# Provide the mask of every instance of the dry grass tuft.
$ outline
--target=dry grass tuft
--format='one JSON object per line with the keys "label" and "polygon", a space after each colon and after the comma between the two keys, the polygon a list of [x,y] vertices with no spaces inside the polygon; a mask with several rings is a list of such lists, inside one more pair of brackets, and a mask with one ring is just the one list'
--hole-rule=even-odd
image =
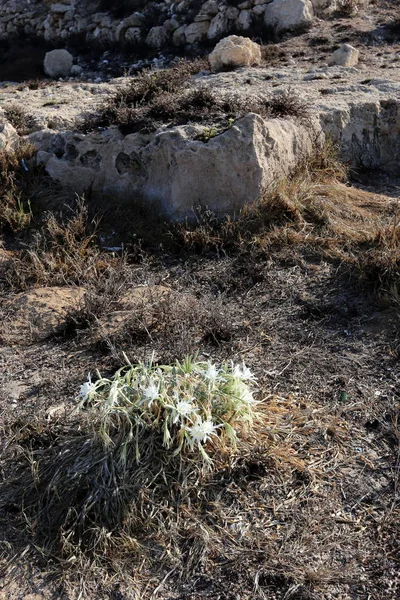
{"label": "dry grass tuft", "polygon": [[31,203],[33,179],[37,173],[30,162],[36,152],[34,146],[27,144],[21,144],[13,150],[4,149],[0,151],[0,229],[9,229],[14,232],[18,232],[28,226],[32,218]]}
{"label": "dry grass tuft", "polygon": [[69,217],[63,217],[54,213],[48,213],[41,228],[12,261],[8,269],[7,276],[8,281],[12,288],[18,290],[25,289],[34,286],[63,285],[73,283],[84,284],[99,277],[109,266],[118,261],[111,256],[100,252],[96,244],[96,221],[89,221],[88,212],[83,200],[78,198],[75,209],[71,210]]}
{"label": "dry grass tuft", "polygon": [[346,18],[352,17],[356,15],[363,3],[359,0],[339,0],[338,7],[336,13],[339,16]]}

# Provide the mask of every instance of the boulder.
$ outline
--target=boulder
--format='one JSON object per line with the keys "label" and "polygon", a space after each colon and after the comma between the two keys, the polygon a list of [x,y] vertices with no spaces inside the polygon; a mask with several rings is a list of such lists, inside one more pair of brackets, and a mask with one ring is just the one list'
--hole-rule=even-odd
{"label": "boulder", "polygon": [[229,28],[229,22],[227,17],[224,13],[220,12],[212,19],[208,30],[207,37],[210,39],[214,39],[219,37],[227,33]]}
{"label": "boulder", "polygon": [[54,78],[65,77],[69,76],[73,63],[73,57],[67,50],[63,49],[57,49],[46,53],[44,61],[44,70],[45,74],[49,76]]}
{"label": "boulder", "polygon": [[[184,38],[187,44],[194,44],[203,40],[207,33],[209,29],[209,21],[203,21],[201,22],[195,22],[186,26],[184,30]],[[177,46],[177,41],[182,39],[181,34],[181,27],[174,32],[173,40]]]}
{"label": "boulder", "polygon": [[1,118],[1,113],[0,116],[0,150],[7,148],[13,148],[19,141],[19,136],[17,132],[13,126],[9,123]]}
{"label": "boulder", "polygon": [[349,44],[344,44],[334,52],[329,62],[330,65],[336,65],[346,67],[352,67],[358,64],[359,58],[359,50]]}
{"label": "boulder", "polygon": [[151,28],[146,38],[146,44],[152,48],[159,49],[166,44],[169,38],[168,34],[166,30],[163,26],[156,26]]}
{"label": "boulder", "polygon": [[[79,194],[90,188],[94,196],[107,202],[116,201],[129,203],[141,198],[151,206],[153,204],[169,218],[178,220],[193,215],[193,209],[201,205],[207,206],[218,215],[233,214],[245,205],[258,199],[264,188],[288,174],[301,158],[312,151],[315,135],[312,125],[281,119],[267,121],[255,114],[248,114],[223,133],[212,138],[206,143],[196,139],[205,127],[200,125],[190,125],[163,129],[153,134],[134,133],[125,137],[116,129],[85,135],[68,132],[57,134],[49,131],[33,134],[29,139],[43,151],[39,155],[50,177]],[[55,147],[60,149],[61,140],[69,150],[62,156],[53,154]]]}
{"label": "boulder", "polygon": [[124,36],[124,40],[127,44],[131,44],[133,45],[138,44],[141,42],[142,36],[142,30],[138,27],[129,27],[125,32]]}
{"label": "boulder", "polygon": [[264,13],[265,25],[274,27],[278,32],[283,31],[300,29],[311,25],[314,13],[312,4],[310,0],[275,0],[267,6]]}
{"label": "boulder", "polygon": [[[250,29],[251,26],[253,21],[252,12],[249,10],[242,10],[239,15],[239,16],[235,22],[235,24],[238,30],[246,31],[246,30]],[[260,6],[259,6],[258,8],[264,8]]]}
{"label": "boulder", "polygon": [[209,56],[209,60],[212,70],[217,71],[225,67],[238,67],[258,65],[261,63],[261,49],[259,45],[248,38],[234,35],[221,39]]}

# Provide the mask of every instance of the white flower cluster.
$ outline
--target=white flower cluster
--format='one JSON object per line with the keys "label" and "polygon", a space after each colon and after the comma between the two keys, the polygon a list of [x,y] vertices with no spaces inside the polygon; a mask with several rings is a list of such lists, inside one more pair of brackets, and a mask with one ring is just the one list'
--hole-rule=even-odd
{"label": "white flower cluster", "polygon": [[198,448],[204,459],[209,460],[203,446],[213,440],[217,441],[224,437],[234,444],[237,437],[236,425],[242,427],[246,422],[251,423],[256,403],[249,385],[255,383],[255,377],[249,368],[244,364],[225,363],[218,367],[210,361],[206,362],[198,362],[188,356],[182,364],[156,366],[150,365],[129,365],[119,370],[111,380],[100,377],[94,384],[89,373],[88,380],[81,386],[78,396],[80,407],[85,405],[95,407],[103,412],[106,420],[115,414],[124,415],[134,424],[156,428],[163,432],[163,444],[169,448],[174,446],[177,453]]}

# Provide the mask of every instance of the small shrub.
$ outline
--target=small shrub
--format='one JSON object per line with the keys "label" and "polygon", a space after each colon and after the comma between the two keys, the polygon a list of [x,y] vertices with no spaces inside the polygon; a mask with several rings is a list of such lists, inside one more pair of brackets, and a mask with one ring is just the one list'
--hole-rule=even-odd
{"label": "small shrub", "polygon": [[279,118],[289,117],[304,118],[308,116],[309,112],[309,104],[305,101],[296,93],[290,89],[287,90],[271,97],[267,104],[267,116],[274,118],[281,117]]}
{"label": "small shrub", "polygon": [[135,76],[129,84],[121,89],[103,105],[97,114],[89,115],[79,127],[85,131],[93,130],[97,127],[106,127],[110,125],[125,125],[130,122],[135,123],[139,118],[144,108],[152,105],[158,99],[162,104],[162,97],[166,94],[178,93],[187,88],[187,83],[191,76],[204,68],[206,63],[201,58],[193,61],[182,60],[169,69],[155,71],[147,70]]}
{"label": "small shrub", "polygon": [[348,18],[354,16],[359,11],[361,4],[360,0],[339,0],[337,11],[338,16]]}
{"label": "small shrub", "polygon": [[271,65],[273,66],[278,65],[285,60],[286,56],[285,51],[278,46],[273,44],[269,44],[261,46],[261,54],[263,63],[267,66]]}
{"label": "small shrub", "polygon": [[[259,419],[253,394],[255,383],[253,375],[245,365],[223,364],[219,366],[187,357],[184,361],[166,365],[130,364],[120,369],[110,378],[99,377],[95,382],[90,379],[81,386],[74,421],[64,422],[64,431],[54,429],[45,446],[40,448],[40,459],[31,448],[29,460],[37,461],[37,468],[31,469],[27,459],[9,485],[2,488],[1,502],[19,506],[31,524],[36,544],[40,544],[45,555],[82,565],[83,557],[105,567],[111,548],[115,549],[117,561],[123,558],[128,543],[129,563],[140,557],[133,549],[150,542],[161,523],[163,533],[158,542],[179,553],[180,535],[175,539],[176,518],[167,506],[177,506],[215,473],[224,469],[246,444]],[[41,445],[46,442],[44,431],[41,437]],[[140,553],[141,562],[147,553]]]}
{"label": "small shrub", "polygon": [[188,86],[188,79],[199,64],[182,60],[176,67],[162,71],[147,71],[134,78],[129,86],[121,90],[104,105],[98,114],[89,116],[79,127],[84,131],[89,131],[97,127],[106,127],[110,125],[118,125],[124,134],[140,131],[151,132],[165,124],[171,125],[183,125],[189,123],[205,123],[209,125],[216,125],[221,132],[232,124],[237,119],[250,112],[256,113],[266,117],[305,117],[308,113],[307,104],[290,91],[274,96],[269,100],[247,97],[232,93],[218,94],[206,85],[192,87]]}
{"label": "small shrub", "polygon": [[17,105],[10,105],[5,107],[4,112],[7,119],[13,126],[17,131],[19,135],[27,135],[32,132],[35,125],[33,117],[23,108]]}
{"label": "small shrub", "polygon": [[388,32],[387,36],[391,42],[400,40],[400,18],[395,18],[395,19],[387,23],[386,24],[386,28]]}

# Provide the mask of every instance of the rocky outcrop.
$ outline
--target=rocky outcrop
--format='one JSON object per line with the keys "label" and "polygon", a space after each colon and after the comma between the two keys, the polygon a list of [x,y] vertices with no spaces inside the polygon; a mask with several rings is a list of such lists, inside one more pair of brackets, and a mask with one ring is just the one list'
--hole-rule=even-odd
{"label": "rocky outcrop", "polygon": [[235,67],[252,66],[261,64],[261,49],[259,45],[253,42],[248,38],[237,36],[230,36],[220,41],[209,56],[210,65],[212,70],[217,71],[226,67]]}
{"label": "rocky outcrop", "polygon": [[360,72],[354,68],[332,66],[294,75],[292,69],[250,69],[202,76],[200,81],[223,93],[237,92],[242,81],[251,81],[252,85],[242,88],[242,93],[266,98],[286,93],[288,84],[294,97],[302,99],[309,108],[302,117],[266,119],[252,113],[238,120],[222,133],[215,127],[200,125],[166,126],[151,134],[136,133],[125,136],[115,127],[89,134],[46,130],[32,134],[29,138],[39,149],[38,158],[52,178],[81,194],[90,189],[93,196],[108,201],[133,202],[139,198],[147,203],[159,204],[167,216],[178,219],[192,214],[193,208],[205,204],[218,214],[234,213],[244,205],[257,199],[265,188],[283,177],[327,135],[339,144],[342,157],[351,166],[385,170],[389,174],[400,175],[400,80],[368,79],[359,84]]}
{"label": "rocky outcrop", "polygon": [[102,133],[85,135],[69,132],[58,134],[49,131],[33,134],[29,139],[41,149],[37,159],[44,164],[49,175],[54,179],[80,193],[90,188],[97,197],[129,202],[139,198],[159,205],[168,217],[178,219],[191,215],[194,208],[203,205],[209,207],[217,214],[231,214],[260,197],[264,189],[291,171],[301,156],[306,156],[312,149],[317,133],[317,128],[290,120],[278,119],[268,121],[255,114],[250,114],[235,123],[230,129],[212,138],[206,143],[195,139],[204,128],[200,126],[185,126],[162,130],[152,135],[132,134],[125,137],[114,127]]}

